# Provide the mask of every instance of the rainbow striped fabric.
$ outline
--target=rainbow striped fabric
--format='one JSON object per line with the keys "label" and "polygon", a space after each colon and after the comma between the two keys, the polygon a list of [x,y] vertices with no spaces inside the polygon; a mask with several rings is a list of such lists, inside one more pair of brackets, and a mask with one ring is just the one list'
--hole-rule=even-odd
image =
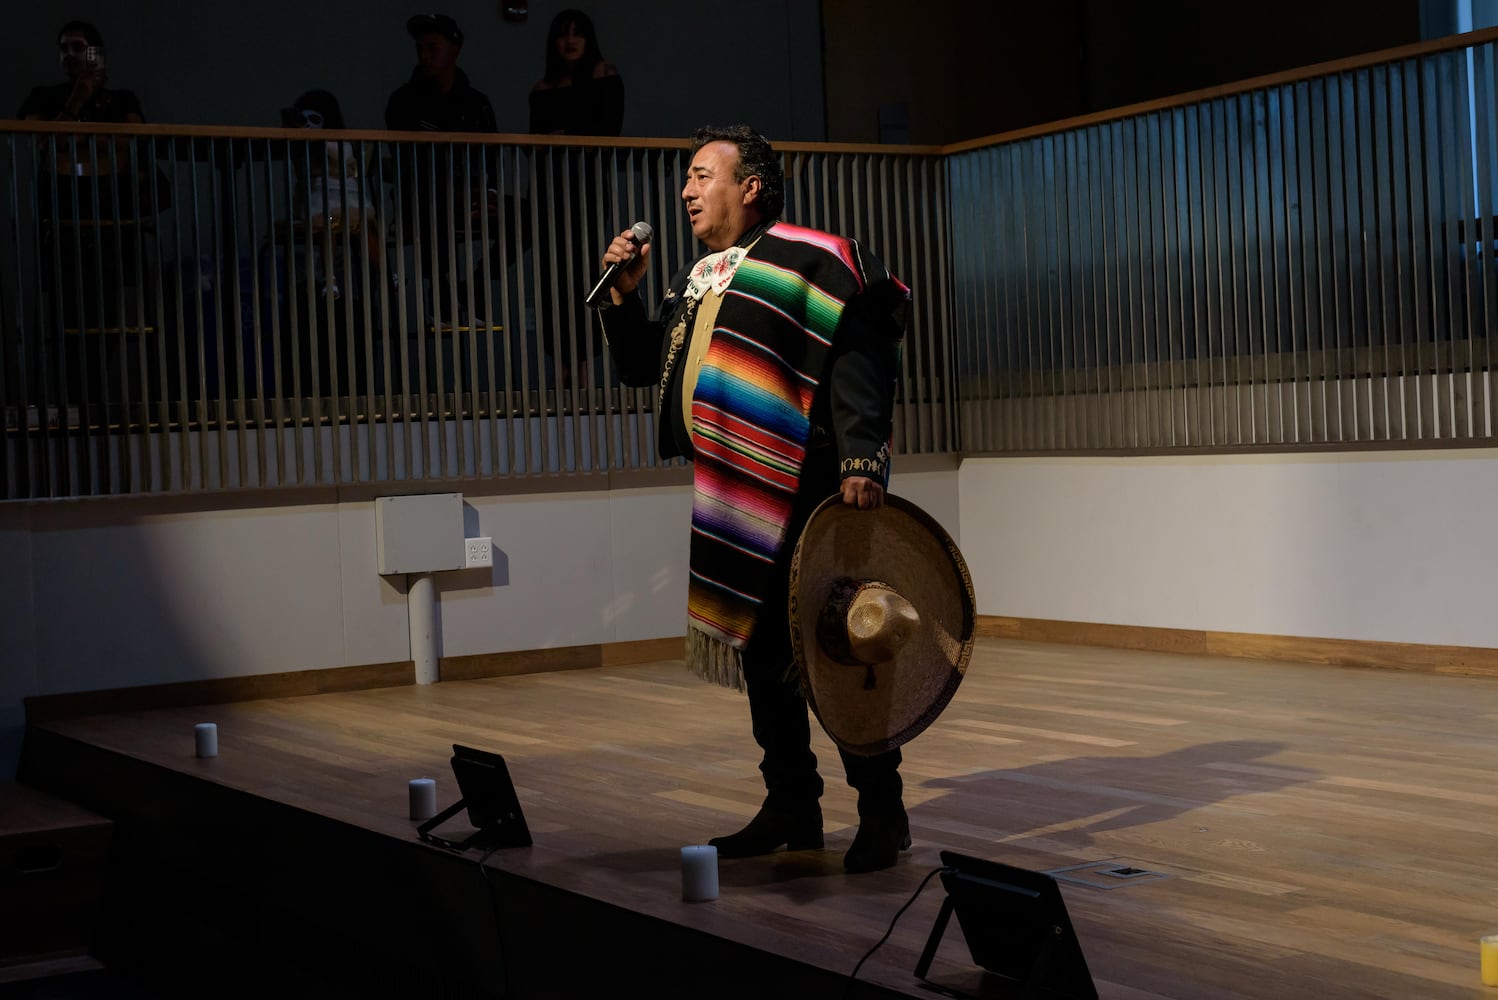
{"label": "rainbow striped fabric", "polygon": [[850,239],[778,222],[755,243],[726,289],[693,398],[691,420],[695,461],[688,611],[690,660],[712,658],[714,663],[691,662],[696,672],[730,686],[743,687],[740,673],[725,661],[723,645],[741,651],[751,638],[760,606],[767,600],[785,600],[785,594],[770,594],[776,559],[784,546],[811,430],[809,414],[830,359],[833,340],[848,302],[859,294],[874,294],[892,309],[909,298],[909,290]]}

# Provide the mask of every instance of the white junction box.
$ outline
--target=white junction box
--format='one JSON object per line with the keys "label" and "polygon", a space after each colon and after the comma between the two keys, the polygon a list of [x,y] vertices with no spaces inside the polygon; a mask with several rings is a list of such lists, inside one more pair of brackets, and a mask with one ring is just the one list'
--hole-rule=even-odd
{"label": "white junction box", "polygon": [[468,565],[465,547],[462,496],[459,492],[376,498],[375,506],[377,572],[382,575],[423,573],[460,569]]}

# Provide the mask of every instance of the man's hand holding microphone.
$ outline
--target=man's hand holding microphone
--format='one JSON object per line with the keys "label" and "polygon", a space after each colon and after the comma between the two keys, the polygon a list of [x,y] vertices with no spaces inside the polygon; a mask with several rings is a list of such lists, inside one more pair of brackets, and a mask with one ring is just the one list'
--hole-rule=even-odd
{"label": "man's hand holding microphone", "polygon": [[616,305],[622,303],[624,295],[634,291],[648,269],[653,228],[645,222],[637,222],[631,229],[623,232],[614,238],[605,251],[602,262],[606,270],[585,301],[590,308],[602,308],[606,299]]}

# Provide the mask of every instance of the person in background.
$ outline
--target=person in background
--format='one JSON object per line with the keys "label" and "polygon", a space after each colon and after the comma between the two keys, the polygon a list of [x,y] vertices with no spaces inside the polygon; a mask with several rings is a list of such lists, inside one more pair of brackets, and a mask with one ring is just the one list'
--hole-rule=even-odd
{"label": "person in background", "polygon": [[[115,124],[144,122],[141,104],[132,91],[109,88],[106,50],[100,30],[89,22],[70,21],[59,30],[57,41],[59,65],[66,78],[65,82],[33,88],[16,113],[22,120]],[[56,174],[78,178],[113,178],[121,183],[101,181],[98,185],[101,215],[108,217],[116,207],[133,216],[133,185],[123,180],[130,174],[130,137],[116,137],[113,141],[81,135],[74,140],[62,135],[47,143],[46,157]],[[79,194],[88,196],[87,203],[92,205],[92,188]],[[44,203],[51,195],[46,189],[41,193]],[[144,164],[136,168],[145,176]]]}
{"label": "person in background", "polygon": [[398,131],[472,132],[493,133],[498,131],[495,116],[489,99],[472,85],[466,73],[457,66],[464,42],[464,35],[454,19],[444,14],[423,14],[410,17],[406,26],[415,43],[417,62],[408,82],[392,93],[387,103],[385,118],[387,129]]}
{"label": "person in background", "polygon": [[[602,335],[592,320],[578,312],[565,262],[598,239],[601,206],[611,203],[609,178],[597,182],[598,151],[587,148],[549,146],[536,149],[536,186],[530,202],[539,219],[534,290],[535,333],[547,362],[547,384],[603,382]],[[534,84],[529,96],[531,134],[557,136],[619,136],[622,126],[625,90],[616,66],[604,59],[591,18],[579,11],[567,8],[554,16],[546,39],[544,76]],[[571,254],[558,252],[562,233],[571,238]]]}
{"label": "person in background", "polygon": [[529,95],[531,134],[613,136],[621,135],[624,106],[624,87],[617,68],[603,57],[592,22],[585,13],[571,9],[561,11],[552,21],[547,40],[545,74],[533,87]]}
{"label": "person in background", "polygon": [[[463,244],[479,239],[480,212],[497,208],[493,147],[474,147],[471,151],[456,143],[438,144],[434,154],[430,145],[412,143],[402,149],[402,216],[406,225],[405,242],[420,246],[433,278],[432,298],[437,314],[456,296],[460,313],[466,311],[468,275]],[[453,17],[443,14],[419,14],[408,19],[406,27],[415,44],[417,63],[408,81],[390,95],[385,112],[386,127],[393,131],[421,131],[445,133],[497,133],[496,117],[488,98],[474,87],[458,64],[465,36]],[[450,243],[458,243],[455,263]]]}
{"label": "person in background", "polygon": [[140,103],[132,91],[109,89],[105,46],[101,33],[92,23],[71,20],[60,29],[57,40],[59,65],[66,78],[66,82],[35,87],[20,107],[16,117],[26,120],[113,123],[140,123],[144,121]]}
{"label": "person in background", "polygon": [[[347,128],[338,99],[329,90],[308,90],[280,112],[281,126],[304,131],[305,138],[287,142],[287,154],[294,178],[286,237],[275,252],[287,255],[286,287],[279,304],[283,331],[297,330],[297,335],[281,344],[281,384],[298,385],[319,395],[362,392],[367,385],[366,350],[361,302],[367,287],[378,290],[383,236],[373,202],[365,188],[359,145],[344,138],[323,138],[323,131]],[[274,371],[274,354],[261,359],[267,371]],[[353,299],[353,308],[332,305],[345,298]],[[295,312],[295,326],[288,321]]]}
{"label": "person in background", "polygon": [[[152,145],[135,137],[92,132],[36,135],[38,223],[47,344],[37,354],[43,366],[64,374],[59,381],[41,373],[36,377],[75,399],[119,401],[127,393],[138,396],[138,372],[124,382],[104,374],[119,371],[117,352],[126,349],[121,335],[97,336],[98,331],[134,328],[136,312],[129,301],[120,309],[122,297],[137,290],[147,263],[140,224],[170,205],[171,190],[148,157]],[[135,125],[144,121],[141,103],[131,91],[110,88],[106,48],[100,30],[88,21],[68,21],[58,32],[56,42],[63,82],[34,87],[18,109],[17,118],[32,121]]]}
{"label": "person in background", "polygon": [[[308,151],[307,156],[293,156],[293,166],[298,176],[299,209],[305,209],[315,230],[331,225],[361,232],[365,218],[373,216],[373,206],[368,197],[362,194],[360,159],[352,142],[331,139]],[[282,110],[282,125],[291,128],[344,130],[346,126],[337,97],[327,90],[314,89],[301,94],[291,107]]]}

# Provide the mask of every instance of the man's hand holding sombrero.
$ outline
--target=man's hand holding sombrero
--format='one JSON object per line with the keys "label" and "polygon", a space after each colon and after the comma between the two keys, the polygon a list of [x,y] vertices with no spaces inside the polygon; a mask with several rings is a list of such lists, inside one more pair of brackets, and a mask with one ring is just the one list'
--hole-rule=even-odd
{"label": "man's hand holding sombrero", "polygon": [[850,476],[842,480],[842,503],[865,510],[872,510],[882,505],[884,498],[884,489],[878,481],[863,476]]}

